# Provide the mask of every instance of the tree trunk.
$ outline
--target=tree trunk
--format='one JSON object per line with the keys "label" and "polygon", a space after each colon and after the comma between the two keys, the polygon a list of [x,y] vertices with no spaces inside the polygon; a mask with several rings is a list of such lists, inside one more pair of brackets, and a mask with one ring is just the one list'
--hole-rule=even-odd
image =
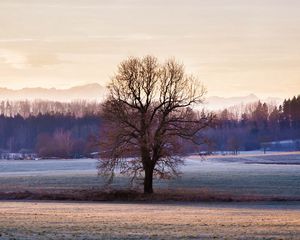
{"label": "tree trunk", "polygon": [[144,193],[147,194],[152,194],[153,192],[153,168],[148,166],[145,169],[144,187]]}

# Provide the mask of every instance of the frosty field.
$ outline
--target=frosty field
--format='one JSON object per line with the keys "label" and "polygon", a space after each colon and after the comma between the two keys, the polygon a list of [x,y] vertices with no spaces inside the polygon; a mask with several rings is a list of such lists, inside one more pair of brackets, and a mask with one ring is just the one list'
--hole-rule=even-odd
{"label": "frosty field", "polygon": [[[300,233],[300,201],[262,202],[199,202],[195,203],[178,201],[159,203],[130,203],[110,202],[106,203],[66,201],[13,201],[1,200],[0,205],[0,240],[18,239],[149,239],[299,239]],[[226,193],[232,195],[250,195],[286,197],[294,200],[300,198],[300,153],[280,153],[263,155],[255,153],[246,155],[209,157],[205,160],[198,156],[190,156],[182,168],[182,174],[180,178],[169,181],[155,181],[155,189],[161,192],[186,190],[197,192],[200,188],[217,193]],[[101,191],[105,185],[103,179],[97,176],[96,166],[98,161],[90,159],[69,160],[9,161],[0,160],[0,193],[10,192],[47,190],[51,192],[56,190],[65,191],[86,190]],[[119,189],[128,187],[128,178],[117,177],[113,187]]]}
{"label": "frosty field", "polygon": [[[234,194],[296,197],[300,198],[300,152],[291,153],[253,154],[233,156],[219,156],[209,157],[204,160],[198,156],[192,156],[187,158],[186,163],[181,169],[183,174],[179,178],[168,181],[156,181],[154,187],[157,189],[207,189],[214,192],[223,192]],[[11,191],[43,189],[101,189],[105,183],[103,179],[97,175],[96,166],[98,161],[91,159],[74,159],[70,160],[52,160],[24,161],[0,160],[0,191]],[[117,177],[113,185],[114,188],[128,187],[128,178]]]}
{"label": "frosty field", "polygon": [[214,204],[132,204],[104,203],[36,202],[0,202],[0,240],[13,239],[96,239],[295,239],[299,239],[300,233],[300,206],[293,203],[280,204],[276,203],[268,204],[224,203]]}

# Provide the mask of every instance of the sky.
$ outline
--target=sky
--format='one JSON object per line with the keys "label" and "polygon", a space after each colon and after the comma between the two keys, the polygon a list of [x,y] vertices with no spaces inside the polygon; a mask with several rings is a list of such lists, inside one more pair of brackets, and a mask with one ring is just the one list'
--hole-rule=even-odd
{"label": "sky", "polygon": [[129,56],[156,55],[161,61],[174,57],[185,65],[187,72],[197,76],[206,87],[209,96],[217,95],[223,97],[241,96],[253,93],[261,97],[289,97],[300,94],[300,0],[153,0],[149,1],[139,0],[0,0],[0,86],[16,89],[27,87],[65,88],[91,83],[107,84],[116,71],[118,63]]}

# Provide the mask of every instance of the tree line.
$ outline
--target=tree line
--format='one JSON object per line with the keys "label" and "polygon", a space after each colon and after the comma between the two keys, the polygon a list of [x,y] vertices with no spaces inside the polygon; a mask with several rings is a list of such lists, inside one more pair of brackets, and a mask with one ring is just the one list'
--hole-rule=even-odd
{"label": "tree line", "polygon": [[41,157],[76,157],[85,156],[94,151],[99,151],[96,145],[99,137],[101,123],[101,119],[100,115],[95,113],[82,115],[81,117],[76,117],[76,114],[68,113],[64,113],[44,112],[46,113],[36,115],[32,114],[25,116],[18,114],[11,116],[0,115],[0,149],[1,153],[10,152],[35,152]]}
{"label": "tree line", "polygon": [[[27,101],[2,101],[0,104],[0,152],[14,152],[27,151],[36,152],[41,157],[73,157],[88,156],[91,152],[95,152],[99,151],[98,143],[100,136],[100,132],[104,130],[102,124],[102,108],[100,103],[91,103],[84,101],[80,101],[69,103],[65,103],[46,101],[35,101],[31,102]],[[295,140],[300,138],[300,95],[289,99],[285,99],[281,105],[277,106],[270,104],[259,102],[254,103],[241,107],[232,107],[216,113],[216,117],[212,126],[205,131],[205,144],[199,148],[209,152],[216,151],[231,151],[235,152],[243,150],[253,150],[261,148],[264,142],[277,141],[290,139]],[[194,145],[181,142],[186,152],[196,151]]]}
{"label": "tree line", "polygon": [[259,102],[249,104],[241,108],[235,107],[229,109],[225,109],[217,113],[215,125],[206,131],[207,143],[204,149],[211,151],[231,151],[236,152],[242,150],[254,150],[262,148],[265,143],[273,141],[290,140],[300,140],[300,95],[289,99],[285,99],[281,105],[277,106],[276,105]]}
{"label": "tree line", "polygon": [[70,115],[76,117],[83,117],[87,115],[99,115],[101,110],[101,104],[95,101],[77,100],[78,101],[66,102],[39,100],[31,101],[27,100],[19,101],[11,101],[7,100],[5,101],[1,100],[0,103],[0,115],[8,117],[12,117],[19,116],[26,118],[33,116],[44,115],[61,115],[66,116]]}

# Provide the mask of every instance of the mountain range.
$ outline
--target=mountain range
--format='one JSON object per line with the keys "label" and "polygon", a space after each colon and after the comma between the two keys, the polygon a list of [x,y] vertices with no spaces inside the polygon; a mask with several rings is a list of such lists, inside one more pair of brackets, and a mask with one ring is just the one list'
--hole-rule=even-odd
{"label": "mountain range", "polygon": [[61,101],[63,102],[76,100],[83,99],[90,101],[95,101],[93,100],[101,101],[104,97],[106,92],[106,88],[96,83],[91,84],[87,84],[85,85],[72,87],[67,89],[47,88],[25,88],[17,90],[14,90],[6,88],[0,88],[0,100],[25,100],[23,99],[31,100],[35,100],[37,99],[42,100]]}
{"label": "mountain range", "polygon": [[238,106],[256,102],[260,101],[269,103],[277,105],[281,103],[283,99],[276,97],[270,97],[262,99],[258,97],[254,94],[249,94],[249,95],[237,97],[221,97],[215,96],[207,97],[206,101],[205,102],[206,107],[211,110],[218,110],[234,106]]}
{"label": "mountain range", "polygon": [[[64,102],[69,101],[79,100],[83,99],[89,101],[100,101],[104,99],[107,92],[105,87],[97,83],[93,83],[84,85],[72,87],[67,89],[47,88],[25,88],[17,90],[10,89],[6,88],[0,88],[0,100],[26,100],[24,99],[33,100],[37,100],[35,99],[43,100],[60,101]],[[249,94],[251,95],[236,97],[223,97],[213,96],[207,97],[205,103],[205,107],[211,110],[216,110],[237,105],[251,103],[260,100],[277,104],[283,101],[283,99],[272,97],[265,99],[259,99],[255,94]]]}

